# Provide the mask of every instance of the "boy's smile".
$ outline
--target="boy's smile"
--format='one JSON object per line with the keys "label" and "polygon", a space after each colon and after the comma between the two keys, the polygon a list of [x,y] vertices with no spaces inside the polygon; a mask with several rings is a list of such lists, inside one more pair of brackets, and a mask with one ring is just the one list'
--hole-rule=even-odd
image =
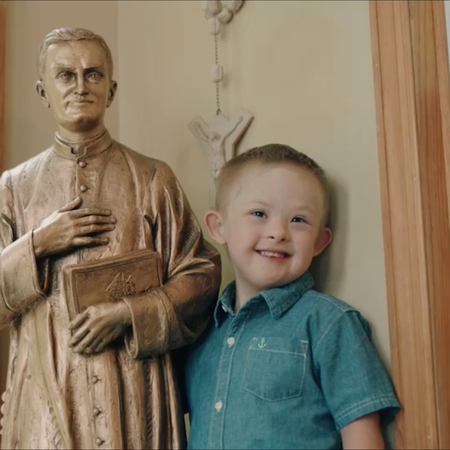
{"label": "boy's smile", "polygon": [[218,221],[216,234],[208,224],[208,213],[206,218],[208,228],[217,243],[226,244],[235,271],[237,303],[240,307],[249,298],[263,290],[288,284],[303,275],[308,269],[314,256],[320,253],[331,241],[331,230],[322,226],[324,211],[324,195],[320,183],[313,173],[302,167],[286,163],[252,163],[236,177],[236,181],[228,193],[224,211],[214,213]]}

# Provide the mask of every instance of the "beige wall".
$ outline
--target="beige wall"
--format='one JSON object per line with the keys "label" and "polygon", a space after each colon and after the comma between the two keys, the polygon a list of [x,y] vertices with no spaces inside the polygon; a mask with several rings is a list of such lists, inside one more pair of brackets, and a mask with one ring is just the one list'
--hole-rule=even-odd
{"label": "beige wall", "polygon": [[[327,292],[341,298],[360,309],[372,324],[376,343],[385,362],[389,362],[389,346],[379,189],[374,99],[372,73],[368,2],[309,1],[248,1],[221,36],[219,54],[227,74],[222,96],[222,111],[229,116],[243,106],[255,115],[255,119],[241,144],[241,149],[271,142],[286,143],[309,154],[325,167],[335,187],[335,205],[333,209],[334,242],[318,265],[319,285]],[[116,63],[119,88],[115,106],[109,114],[109,128],[123,143],[141,152],[167,161],[178,176],[197,215],[202,218],[208,204],[206,156],[186,126],[196,114],[209,121],[215,111],[215,90],[209,74],[214,55],[213,38],[209,33],[198,1],[56,2],[9,2],[6,128],[7,166],[13,166],[42,150],[50,141],[54,128],[50,114],[42,109],[34,92],[36,50],[39,42],[46,32],[58,26],[75,25],[91,28],[104,36],[112,48]],[[224,254],[224,281],[229,282],[233,274]]]}
{"label": "beige wall", "polygon": [[[6,87],[5,110],[5,168],[13,167],[50,146],[56,128],[50,111],[43,108],[34,89],[37,78],[36,60],[39,45],[44,36],[55,28],[71,26],[83,27],[94,30],[106,39],[111,49],[115,62],[118,63],[117,44],[117,3],[112,1],[22,1],[14,0],[7,3]],[[4,384],[7,361],[7,330],[4,330],[1,334],[0,347],[0,367],[1,379]],[[116,103],[107,114],[107,123],[113,134],[117,134],[118,124],[118,108]]]}
{"label": "beige wall", "polygon": [[[240,150],[271,142],[285,143],[306,152],[324,166],[335,186],[336,201],[333,213],[334,242],[319,266],[321,287],[360,309],[373,325],[376,342],[386,363],[389,359],[389,346],[379,186],[368,2],[306,1],[249,1],[225,29],[219,41],[219,58],[226,71],[226,83],[221,96],[224,115],[231,115],[242,106],[254,114],[255,119],[240,146]],[[209,121],[215,111],[215,91],[209,75],[214,59],[214,45],[198,1],[172,2],[119,2],[120,107],[119,124],[121,140],[139,151],[166,160],[180,179],[197,215],[201,218],[207,208],[207,176],[206,155],[187,128],[189,121],[198,114]],[[225,282],[233,276],[225,255]]]}

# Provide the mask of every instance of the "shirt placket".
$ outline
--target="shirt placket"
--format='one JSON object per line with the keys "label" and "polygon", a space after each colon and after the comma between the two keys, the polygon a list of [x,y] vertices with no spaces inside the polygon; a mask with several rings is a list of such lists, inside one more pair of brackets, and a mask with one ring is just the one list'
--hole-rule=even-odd
{"label": "shirt placket", "polygon": [[228,326],[227,332],[224,338],[218,370],[217,371],[218,375],[213,404],[211,405],[212,413],[209,440],[209,449],[224,449],[225,427],[228,397],[232,379],[232,368],[237,349],[247,321],[249,317],[250,311],[244,311],[240,310],[236,316],[229,315],[225,322],[222,326]]}

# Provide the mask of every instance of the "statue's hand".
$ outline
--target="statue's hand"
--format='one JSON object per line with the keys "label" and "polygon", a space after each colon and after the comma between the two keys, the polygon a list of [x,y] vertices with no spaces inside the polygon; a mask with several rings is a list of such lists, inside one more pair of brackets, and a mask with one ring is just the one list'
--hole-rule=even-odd
{"label": "statue's hand", "polygon": [[81,198],[79,197],[74,200],[52,214],[43,221],[39,228],[35,229],[33,233],[33,241],[36,258],[40,258],[54,254],[62,253],[75,247],[85,246],[104,245],[108,243],[108,238],[101,236],[90,236],[94,234],[110,231],[114,229],[115,218],[111,217],[111,212],[107,210],[96,208],[89,208],[77,209],[81,204]]}
{"label": "statue's hand", "polygon": [[89,307],[84,311],[76,316],[69,325],[73,335],[69,343],[74,352],[87,355],[100,352],[111,342],[123,334],[126,328],[131,325],[131,314],[127,305],[122,301],[111,303],[101,303]]}

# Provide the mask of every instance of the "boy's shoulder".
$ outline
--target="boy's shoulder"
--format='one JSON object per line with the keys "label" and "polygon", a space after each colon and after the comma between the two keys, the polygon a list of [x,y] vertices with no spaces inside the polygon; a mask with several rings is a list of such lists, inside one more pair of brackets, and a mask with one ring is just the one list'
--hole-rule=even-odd
{"label": "boy's shoulder", "polygon": [[[314,310],[325,311],[339,315],[343,313],[352,312],[358,313],[357,309],[345,302],[331,295],[313,289],[308,290],[296,304],[300,307],[305,305],[306,304]],[[303,303],[304,305],[300,305]]]}
{"label": "boy's shoulder", "polygon": [[307,330],[308,336],[314,341],[320,341],[322,336],[342,332],[343,329],[352,328],[359,329],[370,337],[370,326],[368,322],[355,307],[331,295],[320,292],[311,288],[304,293],[292,306],[285,314],[286,317],[284,321],[288,328],[294,329],[301,333],[301,330]]}

